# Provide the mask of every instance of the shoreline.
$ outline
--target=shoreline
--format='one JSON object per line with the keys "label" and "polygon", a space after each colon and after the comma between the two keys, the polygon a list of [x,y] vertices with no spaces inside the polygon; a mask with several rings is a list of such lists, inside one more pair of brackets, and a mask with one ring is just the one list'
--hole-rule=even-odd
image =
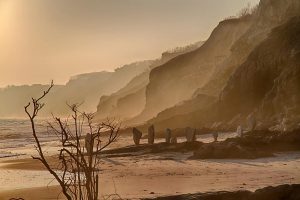
{"label": "shoreline", "polygon": [[[285,184],[300,184],[300,151],[286,151],[280,153],[276,152],[273,157],[265,157],[253,159],[226,158],[218,159],[214,158],[204,159],[190,159],[196,150],[203,146],[214,144],[224,144],[241,139],[228,139],[224,138],[221,143],[209,143],[210,137],[203,138],[207,143],[199,141],[190,143],[183,142],[182,138],[180,143],[174,144],[167,144],[158,139],[154,145],[143,144],[139,146],[128,145],[130,141],[126,138],[121,139],[122,144],[117,144],[112,148],[102,152],[100,161],[101,171],[99,175],[99,187],[100,195],[108,195],[117,192],[123,199],[132,199],[155,198],[173,195],[195,194],[208,192],[213,193],[220,191],[232,191],[248,190],[252,192],[260,188]],[[0,182],[0,200],[7,200],[7,197],[26,197],[34,193],[34,195],[24,199],[41,200],[49,195],[49,199],[56,199],[59,192],[59,187],[54,185],[58,184],[50,181],[53,179],[40,162],[29,157],[25,158],[23,157],[0,160],[0,177],[4,177]],[[50,162],[54,163],[53,157],[49,156]],[[46,186],[51,182],[51,186]]]}
{"label": "shoreline", "polygon": [[[180,200],[199,199],[203,200],[220,199],[243,200],[278,200],[282,199],[287,200],[296,200],[300,199],[300,184],[294,184],[290,185],[284,184],[286,185],[281,185],[273,187],[274,186],[270,186],[258,189],[253,192],[247,190],[227,191],[223,191],[204,193],[186,194],[180,195],[166,196],[154,198],[150,198],[152,200]],[[143,200],[151,200],[148,199],[141,199]]]}
{"label": "shoreline", "polygon": [[[125,199],[154,198],[162,196],[181,195],[191,193],[200,193],[223,191],[230,191],[247,190],[251,191],[268,186],[276,186],[284,184],[295,184],[300,183],[300,176],[299,172],[300,168],[300,152],[287,152],[279,154],[274,157],[266,158],[240,160],[242,159],[222,159],[196,160],[187,160],[191,153],[170,153],[164,153],[144,156],[105,158],[101,161],[102,170],[100,174],[100,190],[102,195],[112,194],[115,191],[114,184],[121,197]],[[38,162],[30,158],[20,160],[1,162],[0,175],[4,170],[9,170],[11,175],[5,179],[11,183],[21,175],[23,183],[29,183],[26,179],[37,182],[44,179],[44,175],[34,176],[35,172],[43,174],[48,174],[45,170],[41,172],[37,165]],[[43,184],[40,181],[41,187],[14,189],[17,185],[5,191],[0,191],[0,200],[9,195],[24,195],[24,197],[32,191],[38,188],[43,196],[48,192],[46,188],[47,183]],[[17,166],[25,161],[28,162],[27,166],[27,170],[19,170]],[[43,200],[42,196],[33,197],[24,199]],[[16,170],[19,172],[14,179],[10,179]],[[52,194],[56,191],[53,189],[49,197],[57,198]],[[48,186],[52,189],[56,186]],[[8,165],[14,163],[14,166]],[[18,198],[23,196],[14,196]],[[16,184],[23,184],[19,182]]]}
{"label": "shoreline", "polygon": [[[300,197],[300,184],[282,184],[284,185],[268,186],[254,190],[256,191],[243,190],[223,191],[225,190],[215,191],[211,191],[200,193],[195,193],[177,194],[161,196],[155,196],[148,198],[139,197],[133,198],[120,198],[125,199],[129,199],[152,200],[179,200],[200,199],[204,200],[219,199],[242,200],[265,200],[269,199],[275,200],[279,199],[292,200],[298,200]],[[4,191],[0,192],[0,200],[6,200],[12,198],[20,198],[34,200],[42,200],[46,199],[51,200],[65,200],[64,196],[61,194],[59,186],[52,186],[48,187],[38,187],[27,189],[23,189]],[[113,195],[120,195],[118,194],[110,194]]]}

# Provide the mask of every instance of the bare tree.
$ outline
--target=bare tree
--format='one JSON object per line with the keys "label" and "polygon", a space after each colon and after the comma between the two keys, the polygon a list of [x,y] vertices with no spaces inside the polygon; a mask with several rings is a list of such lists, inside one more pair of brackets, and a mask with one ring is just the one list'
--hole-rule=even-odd
{"label": "bare tree", "polygon": [[238,14],[238,17],[243,17],[247,16],[251,14],[251,4],[249,3],[248,2],[247,6],[241,9]]}
{"label": "bare tree", "polygon": [[56,155],[46,156],[40,141],[39,135],[36,129],[36,124],[35,120],[39,112],[43,108],[44,104],[40,102],[50,91],[53,87],[53,81],[47,90],[37,99],[32,98],[32,101],[25,106],[25,111],[29,118],[31,123],[32,131],[36,146],[35,146],[39,156],[33,156],[33,159],[38,159],[54,177],[61,187],[63,195],[69,200],[73,199],[80,200],[98,200],[98,175],[100,168],[100,164],[99,153],[117,139],[120,126],[119,124],[108,120],[104,123],[95,124],[93,121],[94,114],[80,112],[77,104],[72,105],[68,105],[72,112],[72,116],[71,120],[58,118],[53,116],[54,122],[47,122],[48,126],[47,127],[48,133],[56,135],[59,148],[59,153]]}
{"label": "bare tree", "polygon": [[246,7],[242,8],[237,15],[237,17],[244,18],[242,17],[246,17],[254,14],[257,13],[259,7],[258,4],[252,7],[250,3],[248,3]]}

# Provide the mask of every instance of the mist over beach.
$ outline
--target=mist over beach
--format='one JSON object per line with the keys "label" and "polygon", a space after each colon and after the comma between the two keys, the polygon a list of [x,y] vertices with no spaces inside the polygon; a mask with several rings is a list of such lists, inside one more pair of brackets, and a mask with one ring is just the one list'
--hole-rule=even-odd
{"label": "mist over beach", "polygon": [[0,200],[40,200],[47,199],[76,200],[149,199],[171,200],[175,199],[228,200],[300,200],[300,6],[300,1],[296,0],[140,0],[61,1],[53,0],[0,0]]}

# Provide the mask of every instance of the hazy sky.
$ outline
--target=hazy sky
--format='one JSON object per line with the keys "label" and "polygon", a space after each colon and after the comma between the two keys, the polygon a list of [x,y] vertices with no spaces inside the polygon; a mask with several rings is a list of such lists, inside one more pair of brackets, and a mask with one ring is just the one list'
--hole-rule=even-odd
{"label": "hazy sky", "polygon": [[156,58],[165,50],[206,39],[218,22],[224,18],[235,14],[248,3],[257,4],[259,0],[87,0],[0,0],[0,88],[10,84],[16,85],[38,83],[47,83],[52,79],[57,83],[65,83],[71,75],[88,72],[106,70],[112,70],[121,65],[135,61]]}

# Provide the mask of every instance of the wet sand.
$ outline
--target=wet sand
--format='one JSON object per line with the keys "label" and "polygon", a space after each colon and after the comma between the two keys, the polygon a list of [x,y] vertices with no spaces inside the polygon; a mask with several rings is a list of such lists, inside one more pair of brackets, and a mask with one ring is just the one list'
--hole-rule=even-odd
{"label": "wet sand", "polygon": [[[288,152],[275,155],[276,157],[251,160],[226,159],[218,160],[186,160],[192,153],[164,153],[152,155],[145,155],[129,157],[103,158],[101,167],[100,184],[100,191],[101,195],[105,195],[117,193],[123,198],[132,199],[191,193],[223,191],[232,191],[244,189],[252,191],[267,186],[274,186],[284,184],[300,183],[300,152]],[[10,197],[22,197],[26,199],[57,199],[58,189],[54,187],[56,181],[52,181],[50,188],[44,187],[50,182],[52,177],[45,171],[37,161],[29,159],[6,161],[1,163],[0,176],[5,178],[5,180],[1,179],[0,186],[0,200]],[[9,175],[4,176],[2,175],[9,170]],[[18,181],[19,177],[22,181]]]}
{"label": "wet sand", "polygon": [[0,200],[7,200],[11,198],[21,198],[21,197],[26,200],[50,200],[54,199],[61,200],[65,199],[60,195],[60,188],[56,186],[51,186],[53,187],[40,187],[25,189],[19,189],[8,191],[0,192]]}

